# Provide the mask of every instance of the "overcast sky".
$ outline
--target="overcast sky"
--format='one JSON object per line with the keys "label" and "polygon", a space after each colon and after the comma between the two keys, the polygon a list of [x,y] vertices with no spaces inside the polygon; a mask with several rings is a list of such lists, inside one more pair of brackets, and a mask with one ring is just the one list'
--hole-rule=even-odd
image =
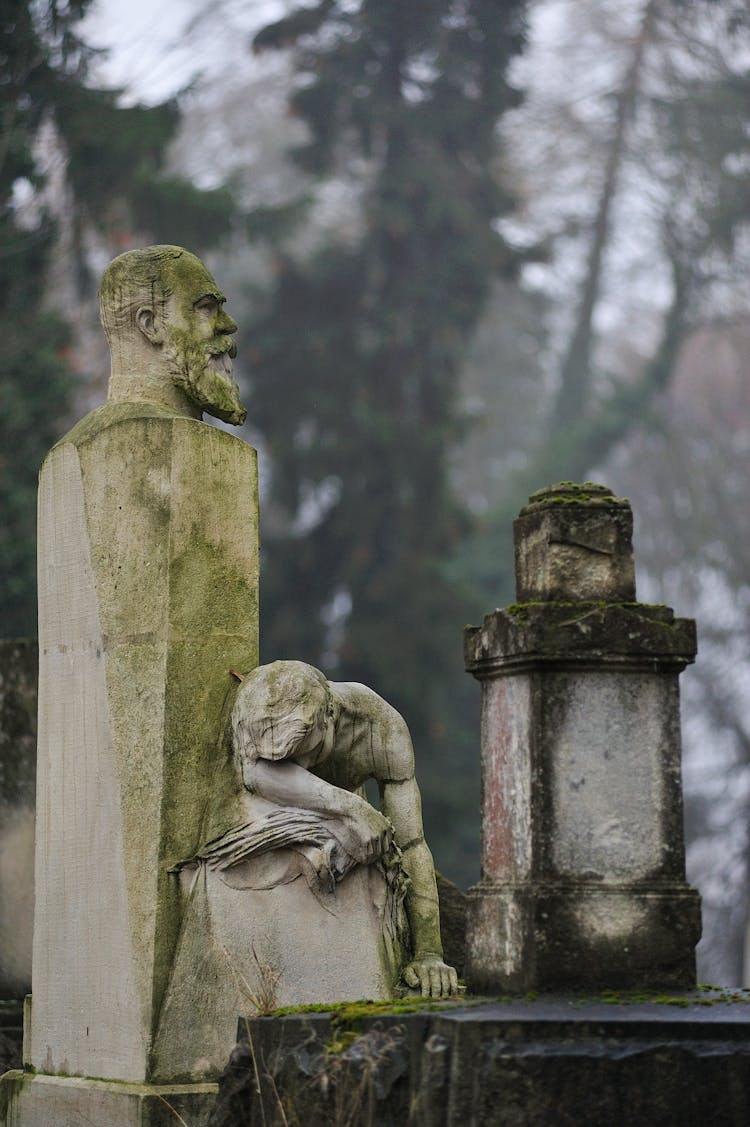
{"label": "overcast sky", "polygon": [[208,8],[201,0],[106,0],[95,0],[82,26],[83,38],[92,46],[105,48],[109,55],[95,64],[94,77],[103,84],[125,88],[127,95],[126,100],[160,101],[176,93],[201,72],[220,72],[232,47],[236,50],[237,38],[249,45],[251,33],[264,22],[279,16],[288,5],[284,0],[219,0]]}

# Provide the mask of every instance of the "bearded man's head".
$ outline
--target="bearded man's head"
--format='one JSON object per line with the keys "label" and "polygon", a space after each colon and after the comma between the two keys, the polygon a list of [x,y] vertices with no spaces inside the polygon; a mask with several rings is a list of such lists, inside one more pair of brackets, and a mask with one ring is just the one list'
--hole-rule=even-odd
{"label": "bearded man's head", "polygon": [[115,344],[138,332],[158,351],[163,362],[165,377],[182,390],[194,407],[226,422],[241,426],[246,416],[233,375],[232,361],[236,355],[236,345],[232,337],[238,326],[224,309],[225,297],[204,265],[196,256],[177,246],[161,245],[126,252],[114,259],[103,276],[100,291],[100,317],[114,355]]}

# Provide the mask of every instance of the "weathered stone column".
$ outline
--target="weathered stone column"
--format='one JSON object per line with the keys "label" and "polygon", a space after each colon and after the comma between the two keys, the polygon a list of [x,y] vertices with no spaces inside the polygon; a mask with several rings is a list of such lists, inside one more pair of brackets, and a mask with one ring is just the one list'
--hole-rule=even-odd
{"label": "weathered stone column", "polygon": [[51,451],[41,471],[39,498],[39,604],[40,694],[37,793],[36,892],[30,1062],[37,1070],[138,1082],[154,1079],[151,1054],[181,923],[180,885],[170,869],[202,845],[212,802],[220,800],[222,705],[232,682],[228,670],[254,668],[258,652],[258,513],[255,451],[237,438],[195,419],[168,416],[139,404],[108,404],[91,414]]}
{"label": "weathered stone column", "polygon": [[681,784],[678,674],[695,656],[695,622],[674,617],[671,608],[636,603],[630,505],[600,485],[565,483],[535,492],[515,523],[517,603],[488,615],[481,627],[466,629],[465,667],[482,683],[482,871],[480,883],[470,892],[466,977],[471,989],[478,992],[576,987],[687,987],[695,983],[694,947],[700,935],[699,895],[685,882]]}

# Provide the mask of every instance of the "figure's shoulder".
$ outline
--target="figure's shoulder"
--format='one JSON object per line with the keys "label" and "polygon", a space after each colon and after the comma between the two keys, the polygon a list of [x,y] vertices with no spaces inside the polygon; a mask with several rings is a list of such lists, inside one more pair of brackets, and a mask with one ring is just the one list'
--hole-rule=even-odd
{"label": "figure's shoulder", "polygon": [[333,697],[345,711],[352,715],[367,719],[385,727],[401,726],[406,723],[395,708],[368,686],[355,682],[329,682]]}
{"label": "figure's shoulder", "polygon": [[329,681],[329,686],[334,697],[340,704],[348,709],[357,711],[375,708],[380,704],[387,704],[375,691],[363,684],[355,682],[339,682]]}
{"label": "figure's shoulder", "polygon": [[120,424],[139,419],[159,419],[172,420],[184,417],[179,412],[164,406],[143,402],[115,401],[106,403],[90,412],[75,424],[55,445],[52,449],[62,445],[72,445],[79,447],[91,441],[104,431]]}

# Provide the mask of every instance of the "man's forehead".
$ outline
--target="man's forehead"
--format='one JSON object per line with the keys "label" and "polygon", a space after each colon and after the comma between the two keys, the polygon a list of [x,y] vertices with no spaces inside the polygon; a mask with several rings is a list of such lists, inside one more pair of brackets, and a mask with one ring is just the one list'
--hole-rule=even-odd
{"label": "man's forehead", "polygon": [[172,284],[175,291],[188,298],[193,304],[205,297],[212,297],[221,303],[226,301],[226,297],[219,288],[215,280],[200,260],[191,255],[185,254],[173,262],[172,269]]}

